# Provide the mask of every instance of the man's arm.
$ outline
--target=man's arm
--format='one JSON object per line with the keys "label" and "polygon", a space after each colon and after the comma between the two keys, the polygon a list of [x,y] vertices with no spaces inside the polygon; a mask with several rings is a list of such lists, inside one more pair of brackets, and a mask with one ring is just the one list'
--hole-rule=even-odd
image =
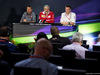
{"label": "man's arm", "polygon": [[64,14],[62,12],[61,16],[60,23],[64,25],[68,25],[68,22],[64,22]]}
{"label": "man's arm", "polygon": [[68,25],[68,22],[59,22],[65,26]]}
{"label": "man's arm", "polygon": [[22,22],[26,19],[25,18],[26,13],[24,11],[24,15],[23,13],[21,20],[19,21]]}
{"label": "man's arm", "polygon": [[48,74],[46,75],[58,75],[58,70],[57,66],[53,66],[53,64],[50,68],[49,66]]}
{"label": "man's arm", "polygon": [[74,26],[75,24],[75,22],[59,22],[65,26],[70,25]]}
{"label": "man's arm", "polygon": [[69,22],[71,23],[69,24],[74,26],[76,21],[76,14],[74,12],[74,15],[72,17],[72,22]]}
{"label": "man's arm", "polygon": [[42,12],[40,12],[39,17],[39,22],[41,20],[42,23],[44,21],[42,17],[41,18]]}
{"label": "man's arm", "polygon": [[41,15],[41,11],[39,15],[39,20],[43,19],[42,18]]}
{"label": "man's arm", "polygon": [[75,24],[75,22],[70,22],[70,25],[74,26]]}

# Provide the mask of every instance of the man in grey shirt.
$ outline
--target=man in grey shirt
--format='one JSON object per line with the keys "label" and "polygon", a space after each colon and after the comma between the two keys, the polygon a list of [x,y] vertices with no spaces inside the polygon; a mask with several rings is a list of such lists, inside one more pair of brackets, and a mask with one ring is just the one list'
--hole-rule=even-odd
{"label": "man in grey shirt", "polygon": [[[57,66],[47,61],[48,57],[49,58],[52,51],[52,45],[47,39],[43,38],[39,39],[35,45],[34,52],[35,53],[31,55],[30,58],[23,60],[19,62],[14,65],[16,67],[21,67],[36,68],[40,68],[41,70],[41,75],[58,75],[58,71]],[[12,69],[11,74],[12,75],[13,75],[14,71],[14,69]]]}
{"label": "man in grey shirt", "polygon": [[34,12],[32,11],[32,7],[31,6],[27,6],[27,12],[24,12],[24,13],[20,21],[21,22],[25,22],[32,23],[36,22],[36,16]]}

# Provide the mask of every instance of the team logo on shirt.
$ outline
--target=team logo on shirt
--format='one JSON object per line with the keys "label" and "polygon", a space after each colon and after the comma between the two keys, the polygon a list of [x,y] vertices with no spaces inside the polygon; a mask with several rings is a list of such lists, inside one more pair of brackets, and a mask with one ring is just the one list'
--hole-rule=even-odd
{"label": "team logo on shirt", "polygon": [[45,18],[45,15],[41,15],[41,17]]}
{"label": "team logo on shirt", "polygon": [[32,15],[29,17],[32,18]]}
{"label": "team logo on shirt", "polygon": [[48,18],[51,18],[51,16],[48,16]]}

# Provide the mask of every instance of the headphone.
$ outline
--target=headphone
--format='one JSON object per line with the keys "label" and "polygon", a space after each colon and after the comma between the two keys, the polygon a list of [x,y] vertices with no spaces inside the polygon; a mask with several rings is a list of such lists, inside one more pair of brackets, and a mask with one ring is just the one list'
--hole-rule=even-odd
{"label": "headphone", "polygon": [[11,33],[11,27],[8,27],[7,25],[7,30],[8,30],[7,35],[8,37]]}
{"label": "headphone", "polygon": [[11,33],[11,28],[7,26],[5,27],[7,28],[2,29],[2,26],[0,29],[0,36],[5,37],[10,35]]}

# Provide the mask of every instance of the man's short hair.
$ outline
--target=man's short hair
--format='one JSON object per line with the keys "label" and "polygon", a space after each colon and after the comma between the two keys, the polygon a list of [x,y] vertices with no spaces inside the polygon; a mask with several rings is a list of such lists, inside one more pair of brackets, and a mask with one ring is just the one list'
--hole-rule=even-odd
{"label": "man's short hair", "polygon": [[11,28],[7,26],[3,26],[1,27],[0,28],[0,36],[2,37],[6,37],[10,35],[11,33]]}
{"label": "man's short hair", "polygon": [[32,6],[30,5],[26,6],[29,7],[32,9]]}
{"label": "man's short hair", "polygon": [[60,32],[59,31],[58,27],[54,26],[52,26],[50,30],[52,35],[56,35]]}
{"label": "man's short hair", "polygon": [[38,33],[36,40],[37,41],[42,38],[48,39],[47,35],[43,32],[39,32],[41,33]]}
{"label": "man's short hair", "polygon": [[69,7],[71,10],[71,6],[70,5],[66,5],[65,7]]}
{"label": "man's short hair", "polygon": [[44,5],[44,7],[49,7],[50,9],[50,6],[48,5]]}
{"label": "man's short hair", "polygon": [[82,42],[83,39],[83,35],[81,33],[77,32],[73,35],[72,40],[72,42]]}

